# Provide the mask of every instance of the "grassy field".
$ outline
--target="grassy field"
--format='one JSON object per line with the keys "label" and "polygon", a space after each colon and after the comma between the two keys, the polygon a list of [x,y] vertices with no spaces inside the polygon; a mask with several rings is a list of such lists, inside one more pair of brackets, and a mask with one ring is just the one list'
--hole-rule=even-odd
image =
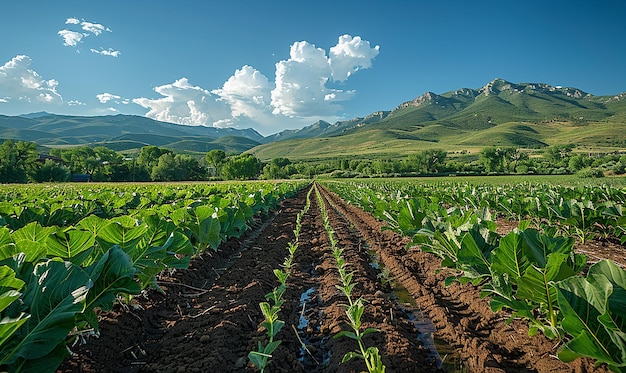
{"label": "grassy field", "polygon": [[292,160],[326,159],[351,157],[370,158],[384,158],[389,159],[398,158],[427,149],[440,148],[448,152],[459,152],[464,150],[470,153],[475,153],[487,146],[509,146],[532,149],[558,144],[578,144],[578,151],[617,151],[626,149],[626,123],[607,122],[590,124],[582,126],[567,122],[534,123],[516,122],[509,122],[481,130],[471,130],[438,124],[421,127],[416,125],[408,129],[392,128],[382,129],[377,126],[371,129],[333,137],[285,140],[255,147],[250,152],[260,159],[265,160],[280,157],[286,157]]}
{"label": "grassy field", "polygon": [[[577,186],[590,186],[607,185],[620,188],[626,188],[626,176],[617,176],[594,179],[586,179],[580,178],[574,175],[507,175],[503,176],[457,176],[435,177],[390,178],[383,178],[367,179],[368,182],[374,183],[387,184],[395,182],[430,183],[460,183],[497,185],[526,183],[537,184],[546,184],[576,187]],[[327,179],[330,181],[339,179]]]}

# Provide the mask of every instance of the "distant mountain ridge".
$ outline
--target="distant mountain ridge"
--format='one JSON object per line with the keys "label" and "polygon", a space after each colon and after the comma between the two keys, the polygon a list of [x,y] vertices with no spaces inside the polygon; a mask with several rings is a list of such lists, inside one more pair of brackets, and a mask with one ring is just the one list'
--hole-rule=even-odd
{"label": "distant mountain ridge", "polygon": [[262,141],[262,143],[268,143],[290,139],[314,137],[331,136],[340,135],[348,130],[381,121],[389,115],[390,111],[377,111],[365,117],[359,117],[348,120],[340,121],[336,122],[333,124],[321,120],[311,125],[295,130],[285,130],[275,134],[265,137]]}
{"label": "distant mountain ridge", "polygon": [[[496,145],[503,146],[541,147],[556,143],[567,143],[606,148],[626,148],[626,92],[610,96],[595,96],[577,88],[556,86],[543,83],[513,83],[497,77],[478,89],[462,88],[442,94],[427,92],[410,101],[403,102],[391,111],[378,111],[368,116],[331,124],[319,122],[295,131],[285,131],[272,136],[270,143],[266,137],[265,144],[250,150],[263,160],[278,155],[297,159],[335,157],[341,157],[352,152],[356,154],[374,154],[390,156],[412,152],[425,147],[443,147],[449,149],[464,149]],[[303,138],[312,139],[307,144]]]}
{"label": "distant mountain ridge", "polygon": [[[57,115],[44,112],[40,112],[14,116],[0,115],[0,138],[10,138],[31,141],[41,145],[57,146],[62,145],[103,145],[120,150],[124,150],[147,145],[157,145],[176,149],[180,149],[180,141],[187,141],[194,145],[188,149],[180,150],[198,151],[206,151],[214,149],[241,152],[259,144],[264,137],[253,129],[218,128],[205,126],[195,126],[181,125],[158,121],[142,116],[129,115],[89,116],[79,116]],[[235,139],[227,142],[217,140],[224,137]]]}

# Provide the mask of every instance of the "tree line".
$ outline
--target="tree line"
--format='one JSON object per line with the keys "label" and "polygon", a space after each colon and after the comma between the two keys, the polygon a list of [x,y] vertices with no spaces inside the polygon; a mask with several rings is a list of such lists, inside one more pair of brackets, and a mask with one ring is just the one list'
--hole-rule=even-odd
{"label": "tree line", "polygon": [[212,150],[202,155],[177,154],[170,150],[153,146],[143,146],[136,156],[125,155],[103,146],[81,146],[69,148],[54,148],[46,155],[39,154],[36,143],[23,141],[5,140],[0,146],[0,183],[55,182],[71,181],[74,174],[86,176],[89,181],[110,182],[233,180],[303,178],[312,178],[319,175],[334,177],[381,177],[462,174],[565,174],[577,173],[583,177],[601,177],[606,173],[625,174],[626,154],[596,154],[574,153],[574,145],[556,145],[545,148],[541,154],[533,155],[521,149],[512,147],[485,147],[476,155],[462,154],[453,156],[441,149],[428,149],[417,152],[400,159],[335,159],[316,162],[295,162],[281,157],[265,162],[248,153],[230,155],[221,150]]}

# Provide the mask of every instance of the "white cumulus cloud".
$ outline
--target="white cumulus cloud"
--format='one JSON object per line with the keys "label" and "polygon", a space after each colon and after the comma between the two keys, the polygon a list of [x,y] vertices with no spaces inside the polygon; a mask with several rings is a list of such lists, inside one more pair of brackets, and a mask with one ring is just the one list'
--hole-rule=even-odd
{"label": "white cumulus cloud", "polygon": [[331,66],[325,51],[305,41],[292,43],[289,59],[281,61],[276,64],[276,87],[271,93],[273,112],[277,115],[284,115],[292,117],[299,116],[308,117],[318,115],[332,115],[342,108],[334,102],[336,101],[348,99],[354,92],[331,89],[326,86],[331,76]]}
{"label": "white cumulus cloud", "polygon": [[157,120],[181,124],[192,125],[225,126],[229,125],[233,118],[232,111],[229,105],[222,100],[219,96],[209,91],[198,86],[194,86],[189,83],[187,78],[181,78],[173,83],[155,87],[154,91],[164,97],[155,99],[141,98],[134,98],[133,102],[149,110],[146,116]]}
{"label": "white cumulus cloud", "polygon": [[[80,20],[72,17],[73,18],[67,18],[65,24],[70,25],[68,28],[61,30],[57,33],[63,40],[63,46],[76,47],[86,38],[91,35],[98,36],[105,32],[112,32],[112,30],[102,24],[86,21],[84,19]],[[113,48],[107,48],[107,49],[100,47],[100,49],[90,48],[90,51],[94,53],[107,56],[117,57],[122,53],[118,50],[114,50]],[[81,52],[78,48],[76,52]]]}
{"label": "white cumulus cloud", "polygon": [[115,101],[120,99],[121,98],[120,96],[104,92],[106,93],[98,94],[96,96],[100,103],[106,103],[112,100],[114,100]]}
{"label": "white cumulus cloud", "polygon": [[35,71],[29,68],[32,62],[31,58],[25,55],[18,55],[0,67],[0,95],[6,103],[10,103],[21,102],[33,104],[62,104],[63,100],[61,96],[56,90],[59,82],[54,79],[46,80]]}
{"label": "white cumulus cloud", "polygon": [[268,78],[259,71],[250,66],[246,65],[240,69],[236,70],[234,75],[226,81],[221,89],[214,90],[213,93],[221,97],[224,101],[230,105],[234,117],[243,115],[252,118],[268,110],[270,101],[271,86]]}
{"label": "white cumulus cloud", "polygon": [[104,31],[111,32],[111,29],[108,28],[101,24],[84,21],[80,23],[82,29],[88,32],[92,33],[97,36],[104,32]]}
{"label": "white cumulus cloud", "polygon": [[378,55],[380,47],[377,45],[371,49],[369,41],[363,40],[358,36],[353,37],[350,35],[344,35],[339,37],[338,44],[330,48],[330,56],[329,61],[332,72],[332,76],[335,81],[343,82],[360,69],[366,69],[371,67],[373,59]]}
{"label": "white cumulus cloud", "polygon": [[59,30],[58,34],[62,37],[64,41],[63,45],[66,46],[77,46],[78,43],[82,40],[84,36],[87,36],[85,34],[78,32],[63,29],[65,30]]}
{"label": "white cumulus cloud", "polygon": [[107,56],[118,57],[121,53],[120,51],[114,50],[111,48],[106,49],[100,48],[100,50],[99,50],[92,48],[89,50],[94,53]]}
{"label": "white cumulus cloud", "polygon": [[[338,43],[327,52],[306,41],[295,42],[291,45],[289,59],[276,63],[275,81],[271,82],[266,75],[249,65],[245,65],[228,78],[221,88],[211,90],[191,85],[185,77],[172,83],[159,86],[153,89],[163,97],[154,99],[144,97],[133,99],[133,103],[137,104],[149,110],[146,116],[159,120],[181,124],[199,125],[248,127],[252,126],[263,133],[268,134],[287,128],[297,128],[319,120],[335,121],[341,119],[337,114],[342,110],[341,102],[352,98],[356,91],[339,89],[328,86],[333,82],[344,82],[357,71],[372,67],[372,60],[379,54],[379,46],[371,47],[369,42],[358,36],[343,35],[339,37]],[[98,95],[98,99],[103,103],[114,99],[119,104],[119,97],[105,96]]]}

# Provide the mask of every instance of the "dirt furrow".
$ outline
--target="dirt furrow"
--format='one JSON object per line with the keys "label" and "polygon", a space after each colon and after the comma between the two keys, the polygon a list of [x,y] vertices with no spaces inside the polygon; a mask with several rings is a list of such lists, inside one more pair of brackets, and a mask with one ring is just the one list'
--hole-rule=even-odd
{"label": "dirt furrow", "polygon": [[[231,240],[220,246],[220,250],[215,253],[207,253],[192,260],[191,268],[170,274],[162,273],[159,283],[165,293],[150,290],[145,297],[138,297],[133,301],[137,308],[130,310],[118,307],[114,311],[102,314],[100,338],[91,338],[88,343],[75,349],[75,355],[66,361],[59,371],[66,372],[131,372],[135,371],[170,372],[244,371],[248,369],[247,356],[251,342],[261,334],[257,330],[262,317],[258,305],[277,283],[272,270],[278,268],[287,253],[286,247],[288,242],[293,239],[293,230],[297,213],[302,209],[306,192],[302,191],[297,197],[282,202],[278,210],[256,229],[248,233],[240,240]],[[298,365],[286,355],[285,359],[289,367]]]}
{"label": "dirt furrow", "polygon": [[385,266],[391,270],[393,276],[403,285],[431,319],[437,328],[436,336],[454,348],[465,368],[473,372],[497,371],[584,372],[597,371],[590,360],[580,359],[567,365],[556,358],[555,342],[548,340],[540,334],[529,338],[527,325],[515,319],[511,325],[506,323],[507,314],[495,314],[490,310],[487,299],[481,299],[479,290],[470,284],[462,285],[456,284],[446,287],[442,281],[450,274],[439,270],[440,260],[428,253],[423,253],[418,250],[406,250],[406,244],[410,241],[390,231],[382,231],[383,224],[377,221],[370,215],[346,203],[336,195],[325,190],[326,197],[331,200],[337,211],[347,218],[364,236],[369,245],[379,254]]}
{"label": "dirt furrow", "polygon": [[[371,265],[372,258],[368,252],[361,232],[327,203],[328,214],[338,242],[338,246],[343,249],[343,256],[354,273],[354,278],[357,285],[354,291],[354,298],[361,297],[367,301],[364,316],[363,328],[373,327],[379,329],[380,333],[370,334],[365,345],[378,347],[381,353],[383,362],[390,372],[438,372],[437,363],[429,350],[424,349],[418,338],[419,332],[411,322],[403,317],[403,312],[399,305],[392,299],[391,288],[387,285],[383,285],[378,276],[380,272]],[[334,267],[333,272],[334,282],[339,285],[339,277]],[[351,342],[355,348],[353,340],[343,340],[342,343]],[[335,325],[335,330],[330,329],[333,334],[339,331]],[[346,303],[346,299],[341,299],[342,304]],[[325,256],[331,256],[329,250]],[[343,308],[339,316],[343,317]],[[335,288],[335,293],[341,295]]]}
{"label": "dirt furrow", "polygon": [[[293,240],[296,217],[304,206],[307,191],[303,190],[295,198],[281,202],[279,209],[241,239],[227,241],[218,252],[194,258],[188,270],[160,274],[159,282],[164,292],[151,291],[134,299],[132,305],[101,314],[100,336],[73,348],[75,354],[64,363],[58,372],[257,372],[246,357],[259,341],[266,341],[265,331],[259,325],[263,318],[258,305],[278,283],[272,271],[281,265],[288,254],[287,245]],[[540,336],[527,337],[527,327],[520,323],[506,324],[503,316],[493,314],[477,289],[469,285],[444,287],[443,280],[446,274],[436,271],[440,263],[433,255],[405,249],[407,239],[381,229],[382,225],[366,213],[347,204],[337,196],[322,189],[328,215],[340,247],[357,284],[353,296],[366,299],[363,328],[373,327],[381,331],[365,336],[365,345],[378,347],[388,372],[437,372],[437,359],[418,337],[421,327],[398,301],[384,274],[373,262],[372,250],[395,279],[405,287],[436,327],[436,335],[452,346],[467,371],[478,372],[526,371],[531,372],[585,372],[594,370],[589,361],[583,360],[567,365],[554,358],[553,343]],[[333,338],[340,330],[348,328],[344,311],[347,299],[336,287],[340,280],[316,199],[312,195],[310,211],[303,216],[299,240],[280,315],[286,326],[276,336],[283,341],[274,353],[266,372],[360,372],[366,368],[361,360],[340,363],[344,354],[357,348],[356,342],[348,338]]]}
{"label": "dirt furrow", "polygon": [[[63,364],[58,372],[251,372],[256,371],[246,357],[259,340],[266,341],[264,330],[258,326],[263,319],[259,306],[268,292],[278,284],[272,269],[279,268],[288,252],[285,247],[294,237],[296,215],[304,206],[306,191],[302,191],[297,197],[282,202],[278,211],[262,225],[242,239],[229,241],[217,252],[193,259],[190,269],[169,274],[164,272],[159,280],[163,293],[152,291],[134,299],[131,308],[118,307],[113,311],[101,314],[100,336],[74,348],[75,354]],[[283,341],[274,353],[267,371],[274,372],[353,372],[365,370],[363,362],[357,359],[347,363],[340,363],[344,354],[357,348],[356,342],[348,338],[333,339],[334,335],[347,327],[344,306],[347,300],[337,288],[339,278],[317,203],[313,198],[311,209],[303,218],[303,225],[280,317],[286,324],[277,337]],[[369,265],[361,234],[335,214],[331,221],[359,285],[354,294],[368,300],[363,326],[382,330],[366,337],[365,344],[379,347],[389,372],[428,372],[437,371],[428,351],[423,349],[415,337],[417,331],[411,323],[404,319],[394,303],[383,296],[388,289],[381,285],[376,271]]]}

